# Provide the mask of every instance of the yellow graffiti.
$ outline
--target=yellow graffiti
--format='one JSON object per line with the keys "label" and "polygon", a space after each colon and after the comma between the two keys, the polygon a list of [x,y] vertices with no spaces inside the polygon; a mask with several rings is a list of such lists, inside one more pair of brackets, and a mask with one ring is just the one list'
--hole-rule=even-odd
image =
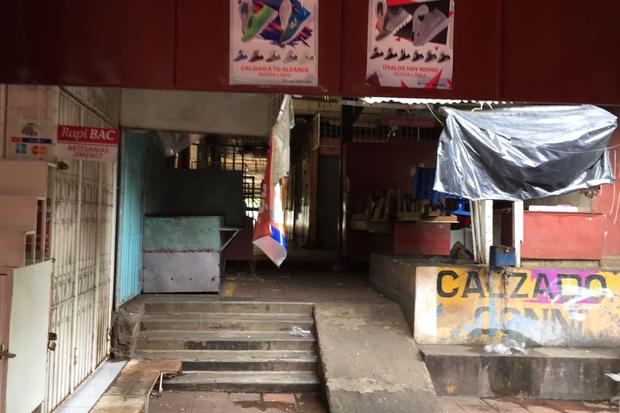
{"label": "yellow graffiti", "polygon": [[437,341],[447,343],[477,343],[482,344],[499,341],[505,336],[542,345],[607,345],[620,337],[620,307],[617,302],[620,295],[620,273],[547,269],[515,269],[507,273],[490,273],[484,268],[443,267],[435,269],[436,283]]}

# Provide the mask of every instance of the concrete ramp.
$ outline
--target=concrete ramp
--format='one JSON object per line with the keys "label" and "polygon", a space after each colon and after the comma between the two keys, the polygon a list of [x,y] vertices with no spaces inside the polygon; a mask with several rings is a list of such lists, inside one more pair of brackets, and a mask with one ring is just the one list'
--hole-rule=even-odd
{"label": "concrete ramp", "polygon": [[322,371],[325,378],[326,392],[331,413],[341,413],[414,412],[427,413],[442,412],[427,369],[420,353],[410,334],[400,308],[397,304],[375,305],[353,304],[315,304],[316,327],[318,336]]}

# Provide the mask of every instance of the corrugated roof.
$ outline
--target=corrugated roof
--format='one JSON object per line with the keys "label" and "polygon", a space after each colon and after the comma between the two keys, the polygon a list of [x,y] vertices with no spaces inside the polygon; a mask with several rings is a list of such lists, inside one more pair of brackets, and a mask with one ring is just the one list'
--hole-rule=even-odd
{"label": "corrugated roof", "polygon": [[378,97],[363,97],[361,100],[368,104],[393,103],[399,104],[412,105],[440,104],[444,105],[455,104],[490,104],[494,105],[507,103],[508,102],[492,101],[470,100],[433,99],[413,98]]}

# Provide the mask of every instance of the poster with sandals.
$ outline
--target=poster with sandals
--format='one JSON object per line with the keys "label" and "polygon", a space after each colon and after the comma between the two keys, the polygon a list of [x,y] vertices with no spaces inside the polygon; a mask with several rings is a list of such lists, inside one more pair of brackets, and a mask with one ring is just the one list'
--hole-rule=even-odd
{"label": "poster with sandals", "polygon": [[235,85],[291,86],[318,87],[318,0],[231,0],[230,21],[230,84]]}
{"label": "poster with sandals", "polygon": [[453,55],[454,0],[369,0],[368,50],[366,78],[369,85],[388,87],[438,89],[452,89]]}

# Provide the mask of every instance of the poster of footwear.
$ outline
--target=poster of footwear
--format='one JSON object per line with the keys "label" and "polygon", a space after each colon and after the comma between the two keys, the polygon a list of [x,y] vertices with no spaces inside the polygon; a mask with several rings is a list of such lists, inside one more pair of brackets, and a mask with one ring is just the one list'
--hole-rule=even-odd
{"label": "poster of footwear", "polygon": [[388,87],[438,89],[452,89],[453,59],[454,0],[369,0],[368,48],[366,78],[369,85]]}
{"label": "poster of footwear", "polygon": [[230,19],[230,84],[235,85],[291,86],[318,87],[318,0],[231,0]]}

